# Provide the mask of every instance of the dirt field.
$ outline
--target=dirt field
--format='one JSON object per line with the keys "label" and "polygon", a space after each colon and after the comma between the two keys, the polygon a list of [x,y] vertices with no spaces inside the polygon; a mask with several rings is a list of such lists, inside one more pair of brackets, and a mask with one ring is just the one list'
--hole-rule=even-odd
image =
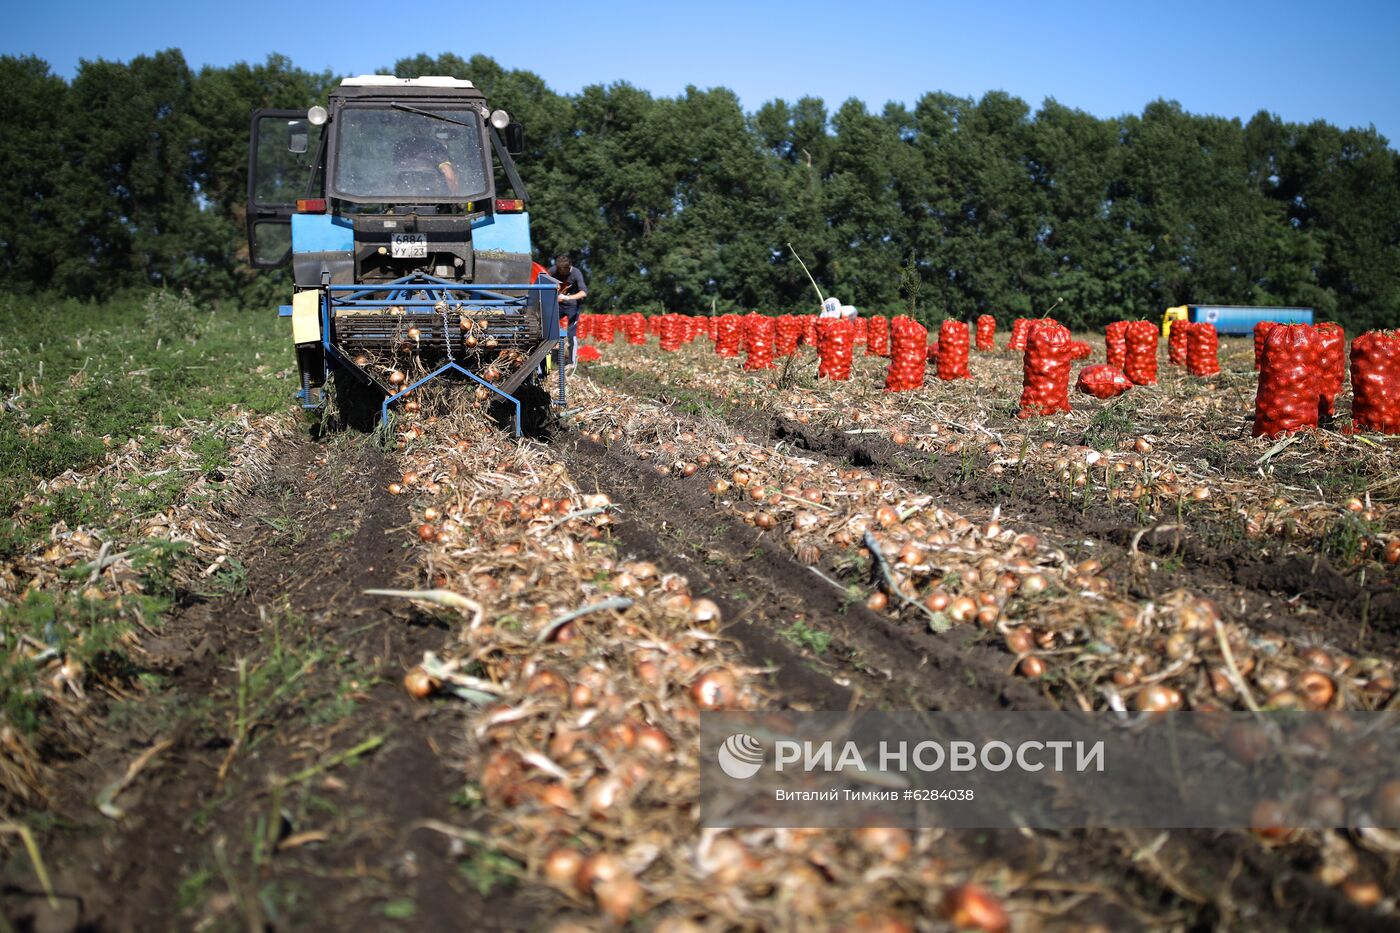
{"label": "dirt field", "polygon": [[[1383,709],[1395,705],[1400,579],[1385,550],[1400,537],[1400,439],[1319,430],[1283,444],[1248,436],[1253,374],[1244,342],[1227,342],[1221,377],[1197,381],[1163,363],[1161,384],[1106,403],[1076,395],[1073,414],[1019,421],[1019,354],[973,354],[973,380],[883,394],[884,360],[860,357],[850,383],[816,381],[810,349],[782,369],[747,373],[700,340],[673,354],[615,343],[573,377],[567,412],[541,436],[516,442],[467,410],[400,420],[396,438],[311,431],[282,418],[221,469],[230,493],[172,514],[165,536],[190,542],[200,560],[179,565],[166,620],[133,625],[123,665],[90,666],[49,690],[50,722],[27,737],[7,732],[7,801],[34,833],[54,899],[19,841],[6,850],[4,913],[18,929],[922,929],[1394,929],[1400,837],[1391,832],[1231,832],[711,831],[696,826],[698,712],[711,709]],[[87,570],[97,550],[63,531],[14,562],[15,586],[98,587],[90,598],[120,599],[124,567],[47,578],[44,561]],[[887,580],[873,562],[866,531],[890,566]],[[208,523],[207,542],[190,533],[187,514]]]}

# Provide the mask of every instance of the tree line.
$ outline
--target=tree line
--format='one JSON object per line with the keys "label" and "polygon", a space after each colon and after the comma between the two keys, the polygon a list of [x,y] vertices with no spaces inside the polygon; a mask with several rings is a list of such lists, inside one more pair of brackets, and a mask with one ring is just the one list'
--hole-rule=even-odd
{"label": "tree line", "polygon": [[[925,321],[990,313],[1004,321],[1046,311],[1078,327],[1159,314],[1164,307],[1185,303],[1302,305],[1353,329],[1400,325],[1400,156],[1376,130],[1285,122],[1263,111],[1244,121],[1188,113],[1172,101],[1154,100],[1138,114],[1103,119],[1048,99],[1037,109],[1001,91],[973,99],[936,92],[874,112],[853,98],[831,111],[821,99],[773,100],[748,114],[724,87],[661,98],[624,83],[559,94],[530,71],[505,69],[489,57],[419,56],[385,69],[404,77],[442,73],[469,78],[525,125],[527,152],[517,159],[528,191],[538,258],[569,250],[587,273],[592,311],[812,310],[817,300],[797,254],[826,292],[871,311],[910,310]],[[0,57],[0,289],[99,299],[130,288],[179,287],[218,303],[284,302],[290,278],[248,268],[244,228],[249,113],[257,107],[301,108],[322,101],[338,76],[302,70],[280,55],[261,63],[192,69],[176,49],[123,62],[87,61],[66,81],[37,57]]]}

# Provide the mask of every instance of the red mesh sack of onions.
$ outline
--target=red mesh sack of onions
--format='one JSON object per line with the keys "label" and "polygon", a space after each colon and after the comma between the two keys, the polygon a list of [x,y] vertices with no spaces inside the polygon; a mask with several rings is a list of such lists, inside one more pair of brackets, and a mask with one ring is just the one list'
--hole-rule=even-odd
{"label": "red mesh sack of onions", "polygon": [[866,356],[886,357],[890,355],[889,342],[889,327],[888,322],[884,316],[877,315],[870,318],[867,327],[867,339]]}
{"label": "red mesh sack of onions", "polygon": [[1026,350],[1028,334],[1033,320],[1024,318],[1015,318],[1008,344],[1008,350],[1021,351]]}
{"label": "red mesh sack of onions", "polygon": [[775,349],[776,355],[786,357],[796,353],[798,342],[802,334],[803,324],[799,317],[792,315],[782,315],[777,320],[776,326]]}
{"label": "red mesh sack of onions", "polygon": [[1189,366],[1189,354],[1190,332],[1197,325],[1187,321],[1174,320],[1170,322],[1168,333],[1168,360],[1170,364],[1176,365]]}
{"label": "red mesh sack of onions", "polygon": [[1335,415],[1335,399],[1341,391],[1345,379],[1346,369],[1345,352],[1346,346],[1345,333],[1342,327],[1334,322],[1323,322],[1314,327],[1319,346],[1320,394],[1320,414]]}
{"label": "red mesh sack of onions", "polygon": [[1019,417],[1023,418],[1071,411],[1068,393],[1071,369],[1070,350],[1070,331],[1055,321],[1042,320],[1036,322],[1028,337],[1023,370],[1023,391],[1020,403]]}
{"label": "red mesh sack of onions", "polygon": [[[1202,377],[1218,374],[1220,370],[1218,355],[1218,333],[1213,324],[1206,322],[1198,322],[1189,327],[1186,334],[1187,346],[1187,369],[1194,376]],[[1181,326],[1181,322],[1175,322],[1171,329],[1173,333]]]}
{"label": "red mesh sack of onions", "polygon": [[801,317],[803,328],[802,342],[809,346],[818,347],[819,341],[818,316],[814,315],[805,315]]}
{"label": "red mesh sack of onions", "polygon": [[1086,367],[1080,370],[1077,381],[1077,391],[1102,399],[1109,399],[1123,393],[1132,387],[1132,383],[1120,369],[1110,365],[1100,364]]}
{"label": "red mesh sack of onions", "polygon": [[890,364],[887,375],[886,391],[913,391],[924,385],[927,331],[924,326],[907,317],[899,316],[890,323]]}
{"label": "red mesh sack of onions", "polygon": [[595,335],[594,339],[600,342],[611,344],[615,342],[618,324],[618,318],[613,315],[600,315],[595,326]]}
{"label": "red mesh sack of onions", "polygon": [[715,352],[722,357],[733,357],[738,356],[741,343],[743,322],[740,316],[732,314],[719,316],[716,325]]}
{"label": "red mesh sack of onions", "polygon": [[678,350],[683,342],[685,325],[680,315],[669,314],[653,319],[657,325],[657,331],[660,347],[663,352],[674,352]]}
{"label": "red mesh sack of onions", "polygon": [[1106,358],[1109,365],[1122,370],[1126,364],[1126,334],[1129,322],[1120,320],[1109,324],[1105,330]]}
{"label": "red mesh sack of onions", "polygon": [[851,321],[844,319],[820,319],[818,323],[818,345],[819,363],[818,376],[840,381],[849,380],[854,352],[854,327]]}
{"label": "red mesh sack of onions", "polygon": [[638,313],[633,313],[625,316],[623,324],[627,343],[635,345],[645,345],[647,337],[647,321],[645,315]]}
{"label": "red mesh sack of onions", "polygon": [[1257,391],[1253,435],[1271,437],[1317,425],[1320,392],[1319,349],[1314,329],[1307,325],[1278,325],[1271,330],[1266,338]]}
{"label": "red mesh sack of onions", "polygon": [[1257,372],[1262,368],[1262,364],[1265,342],[1269,333],[1277,324],[1271,321],[1260,321],[1255,324],[1253,331],[1254,343],[1254,367]]}
{"label": "red mesh sack of onions", "polygon": [[854,329],[854,339],[856,343],[866,343],[868,335],[868,319],[857,317],[852,321]]}
{"label": "red mesh sack of onions", "polygon": [[926,348],[926,362],[935,364],[936,367],[939,356],[940,348],[940,344],[939,340],[935,338]]}
{"label": "red mesh sack of onions", "polygon": [[996,348],[994,343],[996,324],[995,318],[987,313],[978,317],[976,323],[975,343],[976,349],[980,352],[990,351]]}
{"label": "red mesh sack of onions", "polygon": [[594,346],[590,344],[586,345],[580,345],[577,352],[577,358],[579,362],[593,362],[601,359],[602,355],[600,351]]}
{"label": "red mesh sack of onions", "polygon": [[970,334],[967,322],[948,319],[942,322],[938,341],[937,374],[939,379],[947,381],[971,378],[969,367]]}
{"label": "red mesh sack of onions", "polygon": [[1129,323],[1126,333],[1126,356],[1124,371],[1130,380],[1137,385],[1155,385],[1157,381],[1158,330],[1151,321],[1134,321]]}
{"label": "red mesh sack of onions", "polygon": [[1092,347],[1086,342],[1070,340],[1070,353],[1072,362],[1088,358],[1092,353]]}
{"label": "red mesh sack of onions", "polygon": [[1351,346],[1351,374],[1353,398],[1353,418],[1357,429],[1400,435],[1400,331],[1369,331],[1354,339]]}
{"label": "red mesh sack of onions", "polygon": [[773,368],[774,348],[776,337],[776,321],[771,317],[761,316],[750,326],[747,347],[747,355],[744,368],[748,370]]}

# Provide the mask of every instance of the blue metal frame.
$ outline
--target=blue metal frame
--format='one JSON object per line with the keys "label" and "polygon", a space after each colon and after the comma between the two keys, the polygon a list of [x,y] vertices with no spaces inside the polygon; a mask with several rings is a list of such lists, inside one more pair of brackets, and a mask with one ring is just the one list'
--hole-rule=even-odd
{"label": "blue metal frame", "polygon": [[449,361],[438,369],[397,393],[386,398],[381,407],[381,422],[387,422],[389,405],[421,386],[433,380],[445,372],[452,370],[459,372],[513,404],[515,410],[514,419],[516,436],[522,435],[521,412],[521,405],[518,399],[506,393],[491,383],[479,377],[453,361]]}
{"label": "blue metal frame", "polygon": [[[337,308],[386,309],[390,307],[429,308],[444,300],[463,305],[467,310],[487,308],[516,308],[523,312],[529,310],[533,298],[538,297],[545,339],[559,340],[559,315],[556,285],[550,284],[469,284],[455,283],[421,273],[380,284],[326,284],[322,293],[320,305],[322,345],[326,355],[327,376],[332,358],[340,365],[354,367],[331,342],[331,324]],[[412,391],[450,371],[456,371],[514,405],[515,434],[522,435],[521,403],[519,399],[470,371],[453,359],[450,338],[448,344],[449,361],[415,383],[386,398],[381,406],[381,420],[387,421],[389,407]],[[565,386],[563,344],[559,343],[559,396],[555,404],[565,405]],[[506,290],[525,294],[507,296],[500,293]]]}

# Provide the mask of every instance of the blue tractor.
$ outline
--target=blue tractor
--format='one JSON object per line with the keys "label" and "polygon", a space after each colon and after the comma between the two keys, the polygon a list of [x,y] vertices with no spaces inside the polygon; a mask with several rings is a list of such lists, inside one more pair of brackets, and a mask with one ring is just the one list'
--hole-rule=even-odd
{"label": "blue tractor", "polygon": [[[469,81],[446,77],[403,78],[371,74],[343,80],[325,104],[305,111],[260,110],[253,113],[250,144],[247,219],[251,263],[263,269],[291,264],[295,294],[280,314],[290,317],[300,377],[298,396],[304,408],[320,409],[330,388],[344,421],[367,429],[421,386],[450,375],[474,383],[476,396],[511,418],[517,435],[565,398],[556,282],[534,272],[526,192],[512,157],[523,150],[523,129],[502,110],[489,110],[484,94]],[[545,381],[551,354],[557,354],[558,392],[551,401]],[[498,188],[496,165],[505,176]]]}

